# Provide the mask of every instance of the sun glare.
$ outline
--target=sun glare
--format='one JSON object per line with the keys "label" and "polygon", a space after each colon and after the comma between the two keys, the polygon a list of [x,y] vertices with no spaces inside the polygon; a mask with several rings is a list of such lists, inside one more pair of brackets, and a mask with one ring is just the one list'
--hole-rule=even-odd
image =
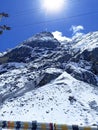
{"label": "sun glare", "polygon": [[48,12],[52,12],[59,11],[63,8],[64,2],[64,0],[44,0],[44,7]]}

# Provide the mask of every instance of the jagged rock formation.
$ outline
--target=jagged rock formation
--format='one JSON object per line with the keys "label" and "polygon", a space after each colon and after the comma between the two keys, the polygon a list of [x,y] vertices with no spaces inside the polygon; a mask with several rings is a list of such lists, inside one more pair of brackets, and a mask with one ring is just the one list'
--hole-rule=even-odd
{"label": "jagged rock formation", "polygon": [[[95,33],[90,33],[86,35],[83,36],[82,40],[76,39],[73,40],[74,43],[72,43],[72,41],[68,43],[66,42],[66,48],[56,39],[53,36],[50,32],[44,32],[37,34],[25,41],[17,47],[11,50],[4,55],[0,57],[0,64],[5,64],[14,62],[23,63],[28,63],[32,62],[33,65],[32,66],[33,70],[37,69],[39,70],[43,70],[50,67],[54,68],[58,68],[64,70],[65,70],[77,79],[94,85],[98,85],[97,77],[96,76],[98,73],[98,56],[97,37],[98,33],[94,32]],[[1,74],[6,72],[8,70],[4,70],[4,69],[0,71]],[[95,38],[96,36],[96,38],[93,44],[93,38]],[[90,46],[88,44],[92,45],[92,47],[88,47]],[[85,67],[89,65],[89,67],[87,68]],[[69,63],[71,65],[71,66],[70,65],[68,68]],[[74,65],[76,65],[77,63],[77,66],[75,67]],[[36,63],[36,67],[34,67],[35,65]],[[71,45],[69,46],[68,44],[69,44]],[[79,68],[77,68],[77,67],[81,67]],[[76,71],[79,70],[79,72]],[[86,42],[85,44],[83,43]],[[74,64],[71,63],[73,62]],[[72,68],[73,65],[73,70]],[[75,42],[76,40],[76,44]]]}

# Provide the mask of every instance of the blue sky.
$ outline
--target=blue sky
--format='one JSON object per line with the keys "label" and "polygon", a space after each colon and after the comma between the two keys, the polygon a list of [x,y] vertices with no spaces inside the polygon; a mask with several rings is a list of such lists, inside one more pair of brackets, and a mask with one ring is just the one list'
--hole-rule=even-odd
{"label": "blue sky", "polygon": [[[65,3],[63,8],[62,11],[61,11],[57,13],[46,13],[46,11],[43,7],[42,9],[43,4],[43,0],[1,0],[0,3],[0,12],[6,12],[11,16],[8,18],[3,18],[1,22],[0,21],[0,25],[4,25],[5,24],[9,26],[11,26],[12,30],[8,31],[4,31],[3,35],[0,35],[0,52],[5,51],[10,48],[13,48],[28,38],[35,34],[46,30],[51,32],[58,31],[62,32],[63,35],[69,37],[71,37],[73,33],[72,30],[75,31],[74,28],[74,27],[79,26],[84,27],[79,29],[84,33],[86,33],[98,30],[98,0],[65,0]],[[72,28],[73,26],[73,29],[69,29]]]}

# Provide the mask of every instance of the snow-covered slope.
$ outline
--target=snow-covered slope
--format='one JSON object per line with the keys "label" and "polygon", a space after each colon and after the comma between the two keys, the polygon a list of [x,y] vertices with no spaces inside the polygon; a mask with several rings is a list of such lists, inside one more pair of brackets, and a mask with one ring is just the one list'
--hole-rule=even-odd
{"label": "snow-covered slope", "polygon": [[94,32],[91,32],[85,35],[83,35],[79,38],[81,39],[77,38],[76,41],[78,41],[78,42],[74,44],[72,48],[75,49],[76,48],[77,50],[77,48],[81,50],[82,52],[87,49],[87,50],[91,51],[93,49],[97,47],[98,49],[98,31]]}
{"label": "snow-covered slope", "polygon": [[72,124],[83,124],[87,125],[98,124],[98,54],[98,49],[97,45],[98,37],[98,32],[89,33],[75,39],[65,40],[61,43],[56,39],[54,37],[50,32],[44,32],[37,34],[25,41],[21,44],[15,48],[10,50],[4,54],[0,56],[0,120],[23,120],[27,121],[36,120],[40,122],[52,122]]}
{"label": "snow-covered slope", "polygon": [[59,123],[76,124],[90,124],[90,125],[98,123],[98,88],[95,88],[87,84],[77,80],[71,77],[68,73],[64,72],[63,72],[57,79],[50,83],[42,87],[27,93],[22,96],[17,98],[18,99],[10,99],[4,103],[0,111],[0,117],[2,121],[2,119],[9,120],[18,120],[27,121],[36,120],[42,122],[55,122]]}

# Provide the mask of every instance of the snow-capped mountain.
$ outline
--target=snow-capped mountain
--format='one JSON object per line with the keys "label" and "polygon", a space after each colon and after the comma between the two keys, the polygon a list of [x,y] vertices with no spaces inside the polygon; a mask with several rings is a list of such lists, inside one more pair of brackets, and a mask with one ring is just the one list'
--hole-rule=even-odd
{"label": "snow-capped mountain", "polygon": [[89,33],[77,38],[63,41],[63,44],[57,39],[49,32],[42,32],[37,34],[26,40],[16,47],[3,54],[0,54],[0,120],[19,120],[23,121],[23,120],[27,121],[36,120],[42,122],[52,122],[72,124],[84,124],[88,125],[98,124],[98,32]]}

